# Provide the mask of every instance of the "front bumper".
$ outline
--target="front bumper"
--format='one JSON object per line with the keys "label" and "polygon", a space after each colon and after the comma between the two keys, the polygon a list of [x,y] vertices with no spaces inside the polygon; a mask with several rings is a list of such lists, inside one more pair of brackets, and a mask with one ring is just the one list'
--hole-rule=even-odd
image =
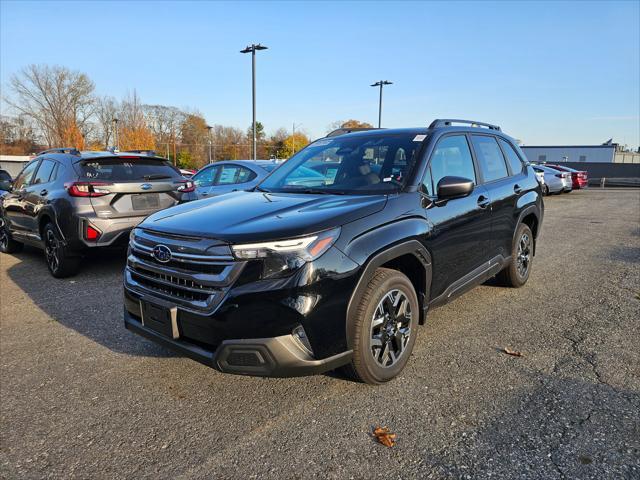
{"label": "front bumper", "polygon": [[203,364],[225,373],[260,376],[285,377],[319,374],[336,368],[346,364],[351,360],[352,354],[350,350],[319,360],[312,358],[303,348],[298,345],[292,335],[286,335],[268,338],[246,339],[234,339],[224,340],[215,350],[210,350],[184,340],[170,338],[157,332],[146,326],[139,320],[133,317],[125,308],[124,313],[125,327],[131,331],[149,339],[169,349],[184,355]]}

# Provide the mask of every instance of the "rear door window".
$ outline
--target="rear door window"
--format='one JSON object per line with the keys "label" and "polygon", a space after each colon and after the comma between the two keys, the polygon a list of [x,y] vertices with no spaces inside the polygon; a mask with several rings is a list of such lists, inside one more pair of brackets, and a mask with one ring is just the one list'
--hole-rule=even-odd
{"label": "rear door window", "polygon": [[52,173],[56,165],[56,162],[50,160],[42,160],[41,164],[37,171],[34,179],[32,185],[44,184],[49,182]]}
{"label": "rear door window", "polygon": [[180,177],[179,172],[171,165],[167,161],[148,158],[126,158],[110,157],[104,158],[88,159],[80,163],[81,178],[89,180],[108,181],[114,182],[123,181],[156,180]]}
{"label": "rear door window", "polygon": [[512,175],[516,175],[522,172],[523,164],[518,155],[514,149],[509,143],[502,139],[498,139],[499,142],[506,157],[509,164]]}
{"label": "rear door window", "polygon": [[446,176],[455,176],[469,179],[476,183],[476,177],[472,158],[467,140],[465,135],[450,135],[439,140],[433,152],[427,172],[423,181],[423,186],[429,194],[434,195],[437,193],[437,186],[439,181]]}
{"label": "rear door window", "polygon": [[223,165],[219,177],[215,185],[227,185],[232,184],[239,183],[238,179],[241,173],[242,167],[235,165]]}
{"label": "rear door window", "polygon": [[491,136],[479,135],[472,135],[472,139],[473,145],[482,175],[485,182],[489,182],[509,176],[505,160],[499,146],[495,138]]}

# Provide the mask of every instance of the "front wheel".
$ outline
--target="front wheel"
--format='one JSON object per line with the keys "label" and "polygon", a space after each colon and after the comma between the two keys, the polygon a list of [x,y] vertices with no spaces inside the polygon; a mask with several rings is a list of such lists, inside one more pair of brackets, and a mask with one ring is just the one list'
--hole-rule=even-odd
{"label": "front wheel", "polygon": [[515,288],[519,288],[525,284],[529,277],[533,260],[534,238],[530,229],[527,225],[523,223],[517,229],[511,252],[511,260],[508,266],[497,275],[498,280],[502,285]]}
{"label": "front wheel", "polygon": [[359,302],[354,319],[350,319],[348,330],[353,351],[352,363],[345,367],[346,373],[354,379],[370,384],[379,384],[390,380],[399,374],[407,363],[416,340],[419,312],[419,306],[416,293],[410,280],[402,273],[392,269],[378,268]]}
{"label": "front wheel", "polygon": [[44,228],[43,233],[45,248],[45,259],[49,270],[52,275],[57,278],[62,278],[71,276],[77,273],[79,266],[80,258],[70,255],[60,236],[52,223],[48,223]]}
{"label": "front wheel", "polygon": [[16,241],[12,238],[7,224],[4,218],[0,217],[0,252],[5,253],[15,253],[19,252],[23,249],[24,245],[21,243]]}

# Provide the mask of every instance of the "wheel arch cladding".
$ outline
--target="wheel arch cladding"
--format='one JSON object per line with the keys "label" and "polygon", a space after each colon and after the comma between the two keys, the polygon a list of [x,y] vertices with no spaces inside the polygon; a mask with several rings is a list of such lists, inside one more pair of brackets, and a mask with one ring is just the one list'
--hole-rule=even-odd
{"label": "wheel arch cladding", "polygon": [[[420,324],[424,324],[426,309],[431,282],[431,256],[423,244],[416,240],[411,240],[389,247],[371,256],[363,270],[349,302],[347,312],[347,329],[351,323],[349,319],[354,318],[358,303],[377,268],[387,268],[399,271],[408,277],[416,291],[420,307]],[[351,332],[347,331],[348,339]]]}

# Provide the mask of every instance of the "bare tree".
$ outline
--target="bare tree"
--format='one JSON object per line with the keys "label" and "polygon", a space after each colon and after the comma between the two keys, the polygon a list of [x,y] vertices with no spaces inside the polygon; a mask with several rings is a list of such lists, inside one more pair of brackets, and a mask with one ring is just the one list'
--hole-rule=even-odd
{"label": "bare tree", "polygon": [[78,129],[84,136],[89,133],[91,126],[90,119],[94,110],[94,100],[93,96],[94,84],[85,74],[59,66],[35,65],[31,64],[11,77],[9,84],[14,97],[4,100],[19,112],[34,121],[39,131],[49,146],[61,145],[70,128]]}
{"label": "bare tree", "polygon": [[114,146],[115,136],[113,120],[117,117],[119,107],[117,102],[113,97],[105,96],[96,100],[96,105],[95,114],[98,131],[98,135],[99,141],[102,147],[106,148],[110,146]]}

